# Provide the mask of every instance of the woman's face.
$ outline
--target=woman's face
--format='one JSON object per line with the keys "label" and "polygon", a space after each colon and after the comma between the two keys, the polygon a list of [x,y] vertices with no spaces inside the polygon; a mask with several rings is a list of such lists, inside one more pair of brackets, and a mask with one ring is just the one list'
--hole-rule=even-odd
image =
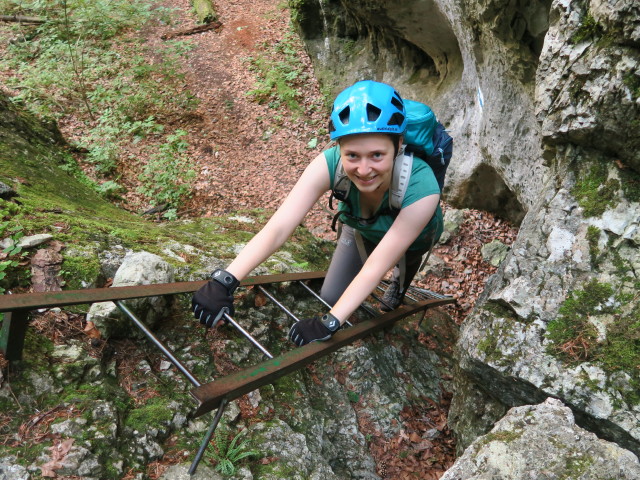
{"label": "woman's face", "polygon": [[340,141],[340,151],[343,167],[346,174],[361,193],[372,193],[378,191],[386,191],[390,185],[393,168],[395,151],[393,142],[387,134],[360,134],[343,137]]}

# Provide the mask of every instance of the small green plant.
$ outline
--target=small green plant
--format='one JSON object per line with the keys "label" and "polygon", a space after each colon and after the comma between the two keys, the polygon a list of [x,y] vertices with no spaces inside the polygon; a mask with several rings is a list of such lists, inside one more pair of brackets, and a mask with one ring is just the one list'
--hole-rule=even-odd
{"label": "small green plant", "polygon": [[158,148],[158,152],[152,155],[139,176],[142,186],[138,188],[138,192],[146,196],[154,206],[167,204],[171,207],[165,214],[165,218],[172,219],[176,217],[176,208],[182,200],[190,194],[192,184],[196,176],[195,170],[186,155],[188,144],[183,138],[188,134],[183,130],[178,130],[173,134],[168,136],[167,141]]}
{"label": "small green plant", "polygon": [[97,186],[96,190],[107,198],[118,198],[120,193],[123,191],[123,187],[116,182],[111,180],[109,180]]}
{"label": "small green plant", "polygon": [[347,392],[347,396],[350,402],[355,403],[359,402],[360,398],[357,392],[355,392],[350,390],[348,391]]}
{"label": "small green plant", "polygon": [[258,456],[259,452],[251,450],[246,450],[249,442],[247,438],[239,442],[242,432],[240,432],[229,441],[229,435],[217,429],[215,437],[215,450],[207,449],[206,456],[211,460],[216,462],[215,470],[224,475],[234,475],[237,469],[237,465],[239,461],[250,456]]}
{"label": "small green plant", "polygon": [[570,39],[573,44],[578,44],[585,40],[594,38],[602,36],[603,32],[603,28],[593,17],[589,11],[582,20],[582,21],[579,27]]}
{"label": "small green plant", "polygon": [[301,111],[300,103],[301,97],[300,89],[306,78],[303,65],[299,58],[298,53],[295,34],[290,30],[281,41],[276,44],[272,51],[256,58],[252,57],[247,59],[251,69],[257,76],[256,86],[247,94],[261,104],[267,104],[274,109],[278,109],[283,105],[293,112]]}
{"label": "small green plant", "polygon": [[22,252],[22,248],[19,244],[20,239],[24,236],[24,233],[21,226],[17,225],[11,226],[9,221],[0,221],[0,238],[8,233],[10,242],[9,246],[4,249],[0,254],[0,294],[4,294],[6,288],[2,285],[4,285],[10,271],[19,266],[20,261],[26,254],[26,252]]}

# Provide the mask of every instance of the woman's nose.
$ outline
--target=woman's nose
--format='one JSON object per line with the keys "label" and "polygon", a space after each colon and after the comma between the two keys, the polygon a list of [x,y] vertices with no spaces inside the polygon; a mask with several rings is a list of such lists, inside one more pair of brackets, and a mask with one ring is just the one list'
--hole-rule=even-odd
{"label": "woman's nose", "polygon": [[357,170],[358,174],[360,175],[369,173],[371,171],[371,167],[370,163],[367,159],[363,159],[358,163]]}

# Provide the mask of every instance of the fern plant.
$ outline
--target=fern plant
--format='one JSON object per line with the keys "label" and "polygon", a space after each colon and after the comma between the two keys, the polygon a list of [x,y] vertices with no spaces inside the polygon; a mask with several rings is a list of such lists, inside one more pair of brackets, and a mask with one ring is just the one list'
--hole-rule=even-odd
{"label": "fern plant", "polygon": [[239,441],[243,432],[240,432],[229,441],[229,436],[224,432],[217,430],[215,437],[215,450],[207,449],[206,456],[211,460],[216,462],[215,470],[224,475],[235,475],[237,468],[237,463],[241,460],[250,456],[258,456],[259,452],[252,450],[246,450],[249,442],[247,438]]}

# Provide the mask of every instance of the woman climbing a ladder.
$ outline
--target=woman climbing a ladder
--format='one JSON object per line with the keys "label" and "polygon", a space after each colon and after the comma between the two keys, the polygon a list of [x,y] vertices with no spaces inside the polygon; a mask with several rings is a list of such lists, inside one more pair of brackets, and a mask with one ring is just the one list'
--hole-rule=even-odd
{"label": "woman climbing a ladder", "polygon": [[391,310],[401,303],[407,288],[419,268],[422,257],[440,237],[443,227],[442,212],[439,205],[441,189],[431,167],[424,161],[413,161],[413,155],[406,154],[403,142],[407,126],[407,111],[406,104],[394,88],[386,84],[367,80],[358,82],[341,92],[335,99],[330,120],[330,136],[337,144],[316,157],[308,166],[275,214],[226,268],[214,271],[210,281],[194,294],[192,301],[194,316],[209,328],[215,326],[225,313],[234,315],[233,294],[242,279],[284,244],[318,199],[329,190],[340,202],[336,218],[342,225],[338,243],[321,290],[321,297],[333,307],[323,315],[302,320],[291,327],[289,337],[297,346],[329,339],[373,291],[388,271],[394,269],[391,281],[383,297],[383,309]]}

